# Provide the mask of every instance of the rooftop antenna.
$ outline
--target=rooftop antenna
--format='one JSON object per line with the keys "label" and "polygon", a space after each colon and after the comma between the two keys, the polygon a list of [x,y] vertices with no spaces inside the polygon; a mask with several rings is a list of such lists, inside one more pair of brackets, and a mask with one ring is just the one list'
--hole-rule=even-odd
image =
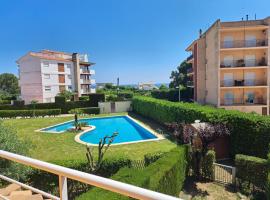
{"label": "rooftop antenna", "polygon": [[243,16],[242,18],[242,22],[244,20]]}
{"label": "rooftop antenna", "polygon": [[199,29],[199,38],[201,38],[202,34],[202,29]]}
{"label": "rooftop antenna", "polygon": [[248,15],[246,15],[246,21],[248,21]]}
{"label": "rooftop antenna", "polygon": [[257,19],[256,16],[256,12],[255,15],[255,21]]}

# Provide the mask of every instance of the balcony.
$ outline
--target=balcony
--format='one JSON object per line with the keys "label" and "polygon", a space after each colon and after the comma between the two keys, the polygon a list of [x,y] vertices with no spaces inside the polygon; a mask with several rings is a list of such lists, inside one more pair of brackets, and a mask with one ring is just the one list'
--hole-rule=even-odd
{"label": "balcony", "polygon": [[95,74],[95,70],[90,70],[86,68],[81,68],[80,71],[81,74],[85,74],[94,75]]}
{"label": "balcony", "polygon": [[238,48],[244,48],[259,47],[263,47],[268,46],[268,43],[266,39],[258,39],[254,40],[241,40],[227,41],[223,41],[221,42],[220,47],[221,49]]}
{"label": "balcony", "polygon": [[267,63],[265,58],[264,57],[260,59],[236,59],[228,61],[224,61],[220,63],[220,67],[223,68],[241,67],[252,67],[267,66]]}
{"label": "balcony", "polygon": [[187,81],[187,87],[194,87],[194,82],[192,81]]}
{"label": "balcony", "polygon": [[193,54],[191,54],[191,55],[187,57],[186,61],[188,62],[186,63],[191,63],[194,57],[193,58]]}
{"label": "balcony", "polygon": [[243,97],[241,98],[227,98],[221,99],[221,101],[220,105],[223,106],[234,106],[241,105],[239,106],[244,105],[267,105],[266,100],[262,97]]}
{"label": "balcony", "polygon": [[194,72],[192,67],[191,67],[187,69],[187,74],[190,74]]}
{"label": "balcony", "polygon": [[267,86],[267,80],[263,80],[257,79],[259,80],[251,79],[247,79],[243,80],[221,80],[220,85],[222,87],[244,87],[261,86]]}

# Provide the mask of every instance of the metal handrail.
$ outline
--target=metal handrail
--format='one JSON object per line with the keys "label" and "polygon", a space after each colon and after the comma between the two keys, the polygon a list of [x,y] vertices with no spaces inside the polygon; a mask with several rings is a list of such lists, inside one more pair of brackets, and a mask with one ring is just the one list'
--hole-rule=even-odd
{"label": "metal handrail", "polygon": [[267,66],[267,63],[265,58],[260,58],[262,59],[234,59],[229,62],[225,63],[227,62],[223,61],[220,63],[220,67],[222,68],[237,67],[248,67],[263,66]]}
{"label": "metal handrail", "polygon": [[0,157],[9,160],[29,166],[55,174],[59,176],[59,180],[60,200],[67,200],[68,198],[67,182],[67,178],[81,182],[87,184],[115,192],[127,196],[138,199],[149,200],[179,200],[179,198],[174,197],[164,194],[145,189],[135,186],[117,181],[91,174],[64,167],[35,159],[20,155],[12,153],[2,150],[0,150]]}
{"label": "metal handrail", "polygon": [[221,48],[234,48],[251,47],[257,47],[266,46],[268,45],[268,41],[265,39],[258,39],[254,40],[241,40],[225,41],[221,41],[221,45],[220,43]]}

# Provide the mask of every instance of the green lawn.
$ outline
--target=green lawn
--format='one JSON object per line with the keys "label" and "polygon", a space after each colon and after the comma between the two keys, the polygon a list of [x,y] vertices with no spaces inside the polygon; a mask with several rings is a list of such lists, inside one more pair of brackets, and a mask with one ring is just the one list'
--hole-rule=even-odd
{"label": "green lawn", "polygon": [[[74,136],[77,134],[68,132],[59,134],[47,133],[35,132],[35,130],[73,119],[73,117],[53,117],[51,118],[43,118],[21,119],[14,119],[4,120],[4,124],[12,127],[16,130],[18,135],[20,139],[25,140],[31,141],[32,145],[29,145],[29,156],[35,158],[46,161],[62,160],[71,159],[85,159],[85,146],[74,141]],[[158,151],[168,151],[177,145],[168,140],[164,139],[165,140],[150,142],[146,142],[134,144],[130,144],[115,146],[111,146],[107,153],[105,157],[127,157],[135,160],[142,159],[145,154]],[[138,116],[133,116],[148,126],[154,129],[161,128],[159,125]]]}

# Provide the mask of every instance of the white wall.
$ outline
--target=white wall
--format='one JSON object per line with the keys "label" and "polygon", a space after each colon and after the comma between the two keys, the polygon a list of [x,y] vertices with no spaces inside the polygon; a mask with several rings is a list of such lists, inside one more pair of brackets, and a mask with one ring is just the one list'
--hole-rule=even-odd
{"label": "white wall", "polygon": [[[123,112],[127,112],[131,110],[131,101],[117,101],[119,102],[115,102],[115,113]],[[110,113],[112,112],[111,107],[111,102],[100,102],[99,101],[98,106],[100,109],[100,113]]]}

